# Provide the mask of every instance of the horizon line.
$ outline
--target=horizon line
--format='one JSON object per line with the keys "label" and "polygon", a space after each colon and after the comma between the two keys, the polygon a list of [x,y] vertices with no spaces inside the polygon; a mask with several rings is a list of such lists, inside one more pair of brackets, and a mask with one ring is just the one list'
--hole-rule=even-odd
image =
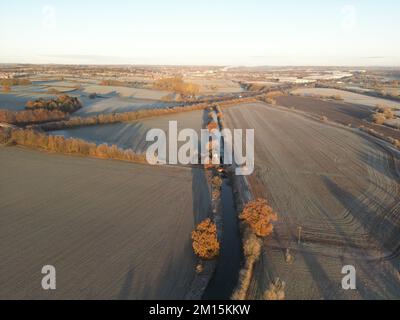
{"label": "horizon line", "polygon": [[400,68],[400,65],[378,65],[354,65],[342,64],[344,65],[326,64],[313,65],[303,64],[295,65],[291,64],[261,65],[246,65],[240,64],[236,65],[228,64],[230,65],[210,64],[171,64],[167,63],[163,64],[148,64],[120,63],[56,63],[52,62],[42,63],[20,62],[1,62],[0,60],[0,65],[38,65],[36,66],[44,65],[67,66],[156,66],[161,67],[165,66],[176,67],[219,67],[242,68],[256,68],[291,67],[295,67],[299,68],[304,67],[314,67],[321,68],[325,67],[348,68]]}

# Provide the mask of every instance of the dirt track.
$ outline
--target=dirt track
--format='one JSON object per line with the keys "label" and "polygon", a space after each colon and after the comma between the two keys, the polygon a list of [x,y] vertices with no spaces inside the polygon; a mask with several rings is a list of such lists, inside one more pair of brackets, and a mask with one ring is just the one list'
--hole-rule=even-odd
{"label": "dirt track", "polygon": [[[15,147],[0,147],[0,299],[182,299],[190,286],[195,273],[194,268],[196,260],[192,252],[190,234],[194,226],[208,213],[210,205],[208,189],[201,169],[153,167],[116,161],[92,159],[43,153]],[[41,268],[46,264],[55,265],[57,273],[57,288],[54,292],[41,290]]]}
{"label": "dirt track", "polygon": [[[249,179],[254,195],[267,198],[279,215],[273,237],[265,242],[266,248],[256,266],[248,298],[262,298],[263,293],[274,278],[279,277],[287,283],[286,298],[291,299],[351,299],[400,298],[399,250],[400,240],[400,198],[399,173],[400,160],[367,137],[350,131],[314,121],[288,111],[258,103],[238,106],[224,110],[227,124],[230,128],[255,128],[255,172]],[[349,264],[357,268],[357,291],[345,291],[341,289],[342,267]],[[294,258],[293,264],[286,264],[284,257],[285,249],[289,247]],[[301,241],[298,245],[298,226],[302,227]]]}

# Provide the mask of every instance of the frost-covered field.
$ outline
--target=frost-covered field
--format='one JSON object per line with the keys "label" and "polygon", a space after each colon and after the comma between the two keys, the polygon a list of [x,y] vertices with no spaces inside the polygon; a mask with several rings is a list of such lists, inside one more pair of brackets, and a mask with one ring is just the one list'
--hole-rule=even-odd
{"label": "frost-covered field", "polygon": [[169,121],[177,121],[178,130],[187,128],[191,128],[198,132],[199,137],[203,122],[204,111],[191,111],[183,113],[167,115],[126,123],[107,124],[94,126],[80,127],[50,132],[50,134],[64,136],[68,138],[72,137],[86,140],[94,142],[98,144],[104,143],[111,144],[115,144],[123,148],[130,148],[139,153],[145,153],[148,146],[153,142],[146,142],[146,133],[151,129],[155,128],[163,130],[168,136],[169,130]]}
{"label": "frost-covered field", "polygon": [[[98,85],[90,81],[86,82],[55,80],[34,80],[31,85],[17,86],[13,86],[10,92],[0,91],[0,109],[23,110],[28,101],[42,98],[45,99],[55,98],[58,94],[67,94],[78,98],[82,102],[83,108],[74,115],[87,116],[117,112],[124,112],[133,111],[146,108],[163,108],[175,105],[176,103],[160,101],[169,93],[163,91],[113,86],[104,86]],[[96,93],[98,97],[91,99],[90,95]]]}
{"label": "frost-covered field", "polygon": [[163,91],[146,89],[134,88],[115,86],[90,85],[84,85],[83,92],[88,94],[92,93],[96,93],[102,95],[109,95],[113,96],[117,95],[123,97],[128,97],[140,99],[157,100],[161,100],[165,96],[169,94],[169,92]]}
{"label": "frost-covered field", "polygon": [[35,92],[28,90],[24,91],[21,87],[17,89],[7,93],[3,92],[0,92],[0,109],[4,109],[15,110],[15,111],[24,109],[27,102],[31,100],[35,100],[41,98],[48,99],[57,97],[53,94]]}
{"label": "frost-covered field", "polygon": [[380,98],[372,97],[365,95],[350,92],[342,90],[333,89],[325,88],[302,88],[291,91],[295,94],[308,95],[336,96],[341,96],[344,100],[346,102],[354,104],[366,105],[367,106],[374,107],[379,104],[383,104],[390,107],[400,109],[400,102],[397,102]]}
{"label": "frost-covered field", "polygon": [[[259,300],[271,281],[278,277],[286,283],[286,299],[400,299],[400,281],[398,274],[400,264],[399,247],[400,189],[398,170],[400,165],[398,155],[380,146],[370,137],[337,127],[314,121],[286,110],[259,103],[238,105],[224,111],[227,128],[255,128],[255,173],[248,177],[254,197],[266,197],[278,214],[279,220],[275,223],[274,234],[264,242],[264,250],[255,267],[247,298]],[[343,291],[340,286],[342,277],[341,268],[347,264],[357,266],[357,290]],[[289,249],[294,259],[293,263],[286,263],[285,250]],[[298,241],[298,227],[301,227],[301,242]]]}
{"label": "frost-covered field", "polygon": [[[196,258],[192,252],[190,234],[196,224],[206,216],[210,207],[208,189],[202,169],[162,167],[154,167],[117,161],[93,159],[51,154],[14,147],[0,147],[0,161],[2,168],[0,172],[0,299],[183,299],[190,287],[195,273]],[[56,268],[57,288],[54,292],[41,289],[41,270],[44,265],[52,265]]]}
{"label": "frost-covered field", "polygon": [[189,78],[184,81],[196,84],[200,86],[200,95],[214,95],[230,93],[236,93],[244,91],[237,82],[231,80],[219,79],[203,79]]}

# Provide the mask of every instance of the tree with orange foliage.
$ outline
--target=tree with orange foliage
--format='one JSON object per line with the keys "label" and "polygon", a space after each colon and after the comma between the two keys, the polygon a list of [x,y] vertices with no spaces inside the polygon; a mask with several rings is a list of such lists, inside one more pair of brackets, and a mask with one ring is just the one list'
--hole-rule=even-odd
{"label": "tree with orange foliage", "polygon": [[19,125],[28,124],[41,123],[49,121],[58,121],[63,120],[67,118],[67,114],[61,111],[55,110],[36,109],[32,110],[26,110],[16,111],[0,109],[0,122],[6,122],[6,123]]}
{"label": "tree with orange foliage", "polygon": [[154,88],[164,90],[170,91],[181,94],[187,96],[192,96],[196,95],[199,91],[199,87],[197,84],[189,83],[184,82],[182,77],[180,76],[173,76],[175,77],[162,78],[157,80],[153,83]]}
{"label": "tree with orange foliage", "polygon": [[77,97],[71,97],[67,95],[62,95],[54,99],[50,99],[46,100],[41,98],[33,101],[28,101],[26,104],[26,109],[30,110],[41,109],[52,110],[56,110],[61,111],[67,113],[72,113],[81,108],[82,104]]}
{"label": "tree with orange foliage", "polygon": [[273,230],[272,222],[277,220],[277,215],[269,205],[268,207],[267,200],[258,198],[258,199],[247,203],[240,215],[240,219],[246,221],[258,237],[265,237],[271,234]]}
{"label": "tree with orange foliage", "polygon": [[193,241],[192,246],[195,254],[203,259],[209,260],[214,258],[219,255],[220,246],[219,242],[217,238],[217,229],[215,224],[208,217],[207,219],[198,224],[195,230],[193,231],[191,236]]}
{"label": "tree with orange foliage", "polygon": [[207,126],[207,128],[209,131],[216,130],[218,129],[218,125],[215,121],[211,121]]}

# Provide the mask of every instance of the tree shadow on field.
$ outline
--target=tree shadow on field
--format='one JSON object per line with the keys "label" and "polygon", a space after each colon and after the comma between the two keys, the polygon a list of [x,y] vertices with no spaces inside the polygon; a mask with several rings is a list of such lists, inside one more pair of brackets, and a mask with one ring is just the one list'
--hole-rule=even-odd
{"label": "tree shadow on field", "polygon": [[149,264],[144,268],[139,261],[134,262],[136,257],[132,257],[132,262],[129,267],[119,291],[117,295],[117,300],[139,299],[150,300],[154,299],[161,300],[165,300],[184,299],[189,290],[195,274],[194,266],[197,261],[192,251],[190,236],[190,231],[185,235],[185,239],[181,246],[175,248],[167,257],[164,261],[159,261],[154,256],[154,264]]}
{"label": "tree shadow on field", "polygon": [[[399,245],[398,240],[400,232],[400,212],[399,208],[396,209],[396,202],[390,203],[386,203],[385,198],[379,197],[372,198],[366,196],[367,204],[355,197],[349,192],[345,190],[328,178],[326,177],[324,181],[328,189],[336,198],[363,229],[367,240],[372,242],[380,248],[388,252],[398,251]],[[377,209],[372,209],[368,204],[372,204]],[[380,186],[376,186],[377,188],[381,188]]]}
{"label": "tree shadow on field", "polygon": [[[370,149],[364,150],[354,150],[360,160],[368,166],[373,169],[384,175],[389,179],[394,180],[398,183],[400,182],[400,157],[398,153],[393,153],[389,151],[384,147],[377,143],[372,140],[367,140],[373,144]],[[379,156],[379,152],[387,155],[387,166],[383,166],[385,163],[382,156]]]}
{"label": "tree shadow on field", "polygon": [[193,209],[193,213],[194,223],[197,224],[203,220],[211,215],[211,192],[207,180],[206,175],[206,171],[200,167],[191,169],[192,173],[192,187]]}
{"label": "tree shadow on field", "polygon": [[134,268],[132,264],[130,264],[129,269],[125,277],[124,283],[123,284],[118,295],[118,300],[124,300],[129,299],[130,293],[131,295],[133,281],[134,275]]}
{"label": "tree shadow on field", "polygon": [[367,118],[371,115],[372,111],[373,110],[369,107],[361,105],[345,104],[347,105],[337,105],[337,111],[351,117],[355,122],[359,123],[362,119]]}
{"label": "tree shadow on field", "polygon": [[[199,157],[199,166],[191,168],[192,174],[192,187],[193,209],[194,221],[196,225],[203,220],[211,215],[212,208],[211,197],[211,190],[206,177],[207,173],[200,161],[201,160]],[[206,108],[203,112],[202,122],[203,120],[203,129],[206,125],[208,120],[208,112]],[[201,136],[200,134],[198,145],[199,156],[201,156]]]}
{"label": "tree shadow on field", "polygon": [[[400,289],[399,280],[393,274],[385,271],[387,268],[381,263],[386,261],[390,263],[393,268],[397,269],[398,257],[399,255],[400,213],[398,209],[394,212],[390,211],[383,202],[378,204],[381,214],[368,206],[368,203],[364,203],[354,196],[326,177],[325,182],[327,187],[336,198],[345,208],[349,208],[349,212],[358,224],[362,227],[365,234],[364,244],[365,256],[361,258],[358,254],[358,268],[364,269],[365,273],[370,276],[367,279],[374,287],[379,288],[387,294],[398,297],[400,294]],[[376,248],[386,257],[379,257],[375,259],[368,258],[368,249],[372,249]],[[376,297],[380,294],[375,291],[369,290],[367,298]],[[388,217],[388,213],[393,215]]]}
{"label": "tree shadow on field", "polygon": [[341,293],[340,283],[337,283],[332,280],[329,275],[321,264],[318,260],[315,254],[311,252],[300,251],[304,260],[310,271],[311,275],[318,287],[320,292],[324,299],[343,299],[343,295]]}

